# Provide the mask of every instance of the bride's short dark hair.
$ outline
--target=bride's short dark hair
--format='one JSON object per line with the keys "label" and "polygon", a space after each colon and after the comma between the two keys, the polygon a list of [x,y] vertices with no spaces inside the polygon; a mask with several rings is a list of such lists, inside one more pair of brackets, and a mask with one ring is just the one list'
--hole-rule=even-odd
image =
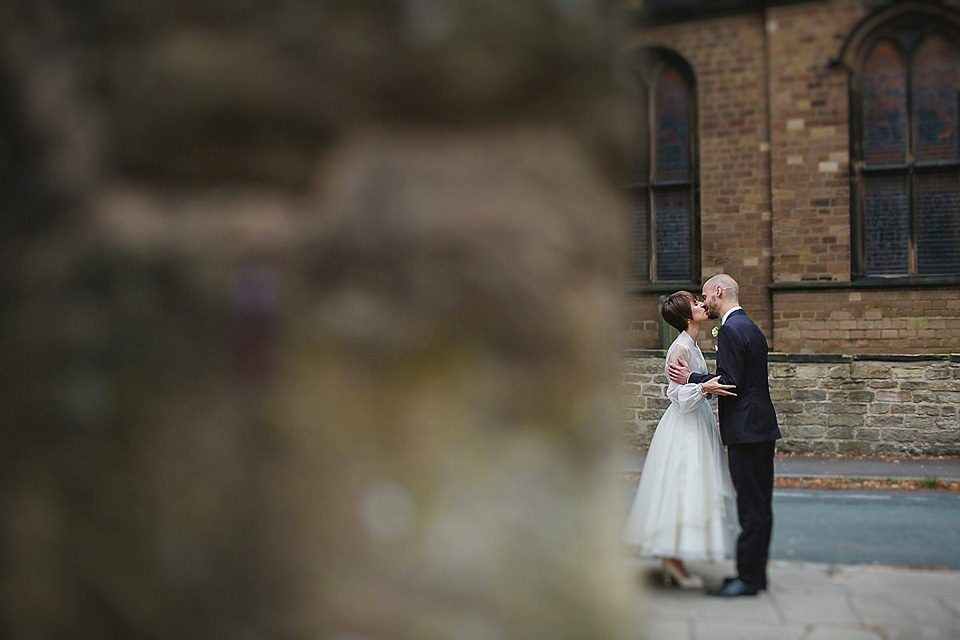
{"label": "bride's short dark hair", "polygon": [[672,326],[681,332],[686,330],[688,321],[692,320],[692,306],[696,299],[695,295],[687,291],[678,291],[667,297],[662,306],[661,313],[664,319]]}

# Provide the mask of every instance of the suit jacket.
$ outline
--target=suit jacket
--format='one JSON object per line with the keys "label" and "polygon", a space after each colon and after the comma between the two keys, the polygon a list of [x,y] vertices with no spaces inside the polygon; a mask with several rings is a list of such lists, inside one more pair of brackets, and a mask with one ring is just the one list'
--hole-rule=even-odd
{"label": "suit jacket", "polygon": [[718,396],[719,426],[723,445],[774,441],[781,437],[776,415],[769,390],[767,353],[768,349],[765,337],[757,326],[741,308],[732,312],[720,329],[717,338],[717,374],[690,374],[688,381],[692,383],[701,383],[720,374],[720,383],[736,385],[736,397]]}

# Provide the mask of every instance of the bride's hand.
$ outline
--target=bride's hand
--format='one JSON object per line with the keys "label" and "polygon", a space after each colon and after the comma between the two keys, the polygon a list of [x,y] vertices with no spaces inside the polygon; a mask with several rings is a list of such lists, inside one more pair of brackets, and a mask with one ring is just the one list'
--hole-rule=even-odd
{"label": "bride's hand", "polygon": [[736,393],[732,392],[736,389],[736,385],[726,385],[719,382],[721,376],[717,376],[701,384],[704,393],[722,396],[736,396]]}

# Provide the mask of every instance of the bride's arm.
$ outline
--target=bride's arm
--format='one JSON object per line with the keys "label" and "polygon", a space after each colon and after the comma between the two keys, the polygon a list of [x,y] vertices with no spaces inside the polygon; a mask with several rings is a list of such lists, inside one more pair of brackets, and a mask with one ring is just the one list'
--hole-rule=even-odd
{"label": "bride's arm", "polygon": [[[697,408],[699,404],[706,399],[702,384],[696,383],[689,383],[680,385],[670,380],[667,391],[667,395],[671,402],[677,406],[681,412],[690,412]],[[667,353],[666,369],[671,362],[675,363],[681,358],[688,363],[692,361],[692,354],[680,347],[676,346]]]}

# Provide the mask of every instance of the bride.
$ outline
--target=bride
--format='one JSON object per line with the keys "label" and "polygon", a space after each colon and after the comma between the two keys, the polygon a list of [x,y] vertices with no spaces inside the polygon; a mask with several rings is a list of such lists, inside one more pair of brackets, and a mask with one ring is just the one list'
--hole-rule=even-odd
{"label": "bride", "polygon": [[[662,558],[664,581],[672,581],[684,588],[704,588],[702,577],[689,575],[683,560],[721,560],[732,556],[736,521],[733,489],[719,434],[717,422],[709,402],[713,395],[735,395],[733,385],[722,385],[716,376],[705,383],[679,385],[671,381],[667,390],[670,404],[657,426],[646,456],[639,485],[623,536],[624,543],[637,547],[640,556]],[[681,291],[668,296],[661,311],[665,320],[680,332],[667,352],[666,364],[681,359],[688,363],[692,371],[707,373],[706,362],[696,342],[700,324],[709,317],[703,306],[692,293]]]}

